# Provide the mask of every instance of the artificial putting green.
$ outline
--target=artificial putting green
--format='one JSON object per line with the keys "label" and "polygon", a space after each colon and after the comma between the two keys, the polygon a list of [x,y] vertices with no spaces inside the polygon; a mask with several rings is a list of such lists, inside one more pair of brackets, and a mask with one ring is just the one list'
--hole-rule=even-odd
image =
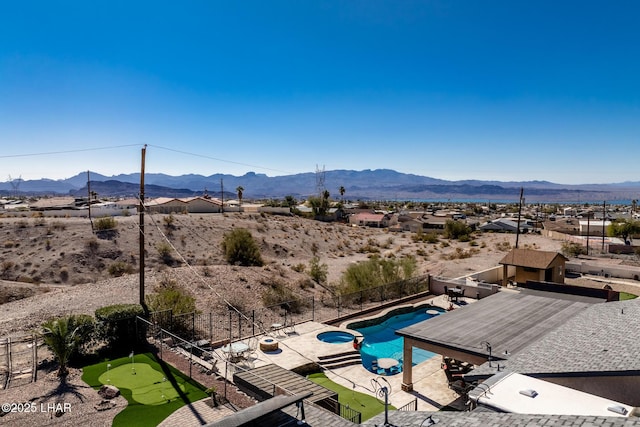
{"label": "artificial putting green", "polygon": [[[119,388],[125,388],[132,391],[132,398],[137,402],[144,405],[157,405],[166,403],[179,397],[178,389],[160,372],[154,369],[148,364],[136,364],[129,363],[108,370],[99,377],[99,381],[103,384],[112,384]],[[176,382],[180,392],[186,392],[183,378],[176,378]]]}
{"label": "artificial putting green", "polygon": [[[133,365],[129,356],[84,367],[82,379],[93,388],[98,389],[105,384],[111,384],[119,388],[122,395],[128,402],[128,406],[114,418],[113,426],[155,426],[176,410],[188,403],[196,401],[208,396],[204,391],[204,387],[186,376],[171,366],[158,361],[149,353],[135,355]],[[112,365],[107,369],[108,364]]]}
{"label": "artificial putting green", "polygon": [[[361,413],[363,422],[383,412],[384,410],[384,403],[376,398],[370,395],[354,391],[336,383],[327,378],[324,373],[316,373],[308,375],[308,379],[333,391],[338,393],[338,401],[342,404],[351,408]],[[389,410],[395,410],[395,406],[389,405]]]}

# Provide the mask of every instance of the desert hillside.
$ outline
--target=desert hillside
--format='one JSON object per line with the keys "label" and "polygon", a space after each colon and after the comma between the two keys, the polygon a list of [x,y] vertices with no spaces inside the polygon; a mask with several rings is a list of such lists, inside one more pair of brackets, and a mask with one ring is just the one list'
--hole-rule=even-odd
{"label": "desert hillside", "polygon": [[[244,310],[260,307],[264,290],[277,283],[302,296],[319,295],[327,292],[324,286],[311,284],[308,265],[315,252],[328,271],[326,286],[338,283],[342,274],[349,265],[375,255],[386,257],[414,256],[418,262],[418,274],[430,274],[454,277],[497,265],[498,261],[514,244],[516,236],[508,234],[477,234],[472,243],[441,239],[437,243],[413,242],[410,233],[391,233],[384,229],[352,227],[345,224],[327,223],[296,217],[232,213],[228,214],[209,214],[145,215],[145,279],[147,291],[152,292],[155,285],[166,277],[171,277],[197,297],[197,307],[204,311],[224,309],[228,302]],[[14,331],[36,327],[47,317],[74,312],[93,313],[96,308],[110,304],[138,301],[139,230],[137,216],[116,218],[115,229],[105,233],[93,233],[89,219],[25,217],[0,219],[1,240],[0,273],[2,278],[0,316],[1,330]],[[224,233],[235,228],[247,228],[258,244],[265,263],[263,267],[230,266],[224,261],[221,245]],[[531,234],[520,236],[520,246],[548,250],[558,250],[561,243]]]}

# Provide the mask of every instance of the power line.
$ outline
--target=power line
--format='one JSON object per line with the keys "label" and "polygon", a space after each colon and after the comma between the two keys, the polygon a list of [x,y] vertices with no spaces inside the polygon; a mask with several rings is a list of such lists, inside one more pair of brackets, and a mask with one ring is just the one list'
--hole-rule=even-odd
{"label": "power line", "polygon": [[103,147],[86,148],[82,149],[68,150],[59,151],[41,152],[20,154],[8,155],[0,155],[0,158],[8,158],[29,157],[42,156],[64,154],[94,151],[105,150],[128,147],[140,146],[140,144],[126,144],[128,145],[123,145]]}
{"label": "power line", "polygon": [[[162,237],[178,255],[180,259],[188,268],[200,281],[204,285],[209,288],[212,292],[226,304],[229,309],[237,313],[241,317],[251,324],[257,327],[261,334],[268,335],[268,332],[261,323],[252,321],[247,315],[243,313],[228,300],[211,286],[204,277],[202,277],[173,244],[162,230],[157,222],[153,219],[153,215],[149,215],[152,219],[153,224],[156,228]],[[283,341],[278,342],[284,347],[295,353],[304,359],[315,363],[316,361],[303,354]],[[326,367],[325,370],[330,372],[337,377],[341,378],[353,384],[356,384],[356,382]],[[358,384],[360,388],[371,391],[366,385]],[[146,205],[144,210],[147,210]]]}
{"label": "power line", "polygon": [[204,158],[221,162],[228,163],[255,168],[277,172],[289,174],[293,174],[293,172],[261,166],[244,163],[235,161],[218,158],[206,155],[200,154],[179,150],[169,148],[156,145],[149,144],[149,146],[173,152],[196,157],[200,158]]}

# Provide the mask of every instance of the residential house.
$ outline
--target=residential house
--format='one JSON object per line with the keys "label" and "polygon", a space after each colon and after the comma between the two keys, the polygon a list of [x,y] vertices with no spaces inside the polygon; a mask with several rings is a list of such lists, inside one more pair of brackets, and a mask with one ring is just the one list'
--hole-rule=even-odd
{"label": "residential house", "polygon": [[[516,233],[518,229],[518,221],[506,218],[498,218],[498,219],[484,223],[478,227],[482,231],[509,232]],[[531,231],[535,228],[530,221],[524,221],[524,220],[520,222],[520,232],[525,233]]]}
{"label": "residential house", "polygon": [[389,225],[390,218],[390,214],[386,214],[368,213],[361,212],[351,215],[349,218],[349,224],[361,226],[374,227],[380,228],[385,227]]}
{"label": "residential house", "polygon": [[211,198],[199,197],[179,198],[173,198],[161,197],[145,202],[145,206],[150,212],[167,214],[174,213],[217,213],[221,211],[222,204],[220,200]]}

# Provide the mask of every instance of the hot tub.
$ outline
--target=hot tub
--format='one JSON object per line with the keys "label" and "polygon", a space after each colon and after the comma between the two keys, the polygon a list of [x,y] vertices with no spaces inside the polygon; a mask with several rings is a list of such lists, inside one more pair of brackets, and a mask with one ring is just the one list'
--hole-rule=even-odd
{"label": "hot tub", "polygon": [[342,331],[326,331],[328,332],[323,332],[317,335],[317,339],[324,342],[334,344],[338,344],[352,342],[356,336],[350,333]]}

